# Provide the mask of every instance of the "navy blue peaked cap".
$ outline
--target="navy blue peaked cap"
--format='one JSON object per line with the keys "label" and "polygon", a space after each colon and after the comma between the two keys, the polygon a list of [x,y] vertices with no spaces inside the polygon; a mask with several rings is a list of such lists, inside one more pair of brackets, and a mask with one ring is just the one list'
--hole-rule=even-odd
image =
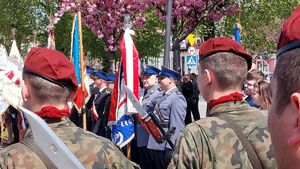
{"label": "navy blue peaked cap", "polygon": [[157,68],[153,66],[148,65],[144,65],[143,67],[143,71],[142,74],[149,75],[158,75],[160,72],[161,71]]}
{"label": "navy blue peaked cap", "polygon": [[157,76],[158,78],[163,77],[170,77],[174,79],[179,80],[180,78],[180,73],[171,69],[168,68],[164,66],[162,66],[161,69],[161,71],[159,75]]}
{"label": "navy blue peaked cap", "polygon": [[95,76],[104,80],[107,80],[107,74],[103,71],[99,69],[100,70],[98,70],[95,72]]}
{"label": "navy blue peaked cap", "polygon": [[107,80],[105,81],[109,82],[113,82],[117,79],[116,78],[115,74],[110,74],[107,76]]}
{"label": "navy blue peaked cap", "polygon": [[90,75],[95,75],[95,69],[90,66],[86,66],[86,73]]}

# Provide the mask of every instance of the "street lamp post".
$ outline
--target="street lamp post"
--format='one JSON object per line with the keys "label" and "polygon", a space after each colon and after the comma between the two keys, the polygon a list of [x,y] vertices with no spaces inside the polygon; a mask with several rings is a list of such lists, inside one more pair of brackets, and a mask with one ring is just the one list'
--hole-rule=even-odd
{"label": "street lamp post", "polygon": [[166,24],[165,36],[164,51],[163,65],[167,67],[170,67],[170,56],[169,58],[170,50],[170,42],[171,26],[171,22],[172,6],[173,0],[168,0],[167,7]]}

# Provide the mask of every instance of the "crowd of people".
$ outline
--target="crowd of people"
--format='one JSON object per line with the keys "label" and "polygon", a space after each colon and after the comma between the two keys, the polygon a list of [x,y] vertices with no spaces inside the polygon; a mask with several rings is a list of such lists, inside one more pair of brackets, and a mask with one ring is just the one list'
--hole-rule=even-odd
{"label": "crowd of people", "polygon": [[[125,157],[124,151],[113,144],[108,119],[112,93],[114,88],[115,74],[110,73],[90,67],[86,67],[90,82],[89,88],[91,95],[85,106],[86,112],[87,130],[83,130],[82,114],[74,106],[70,108],[68,103],[74,99],[77,87],[76,75],[72,63],[61,53],[54,50],[42,48],[32,48],[26,59],[23,70],[23,83],[22,90],[23,106],[40,116],[46,122],[86,168],[140,168],[144,169],[225,168],[245,168],[249,169],[276,168],[300,168],[299,152],[300,146],[300,58],[297,54],[300,50],[300,33],[297,28],[300,24],[300,6],[298,6],[288,19],[283,24],[277,50],[277,62],[273,77],[270,82],[266,80],[265,75],[260,70],[252,69],[252,56],[237,42],[229,38],[221,37],[208,39],[200,45],[199,57],[198,74],[192,73],[181,77],[180,73],[163,66],[160,69],[150,65],[144,65],[140,77],[141,87],[140,94],[142,106],[147,113],[152,114],[151,118],[155,118],[165,134],[165,139],[158,141],[139,119],[135,116],[135,149],[132,153],[132,161]],[[20,116],[19,112],[11,107],[5,114],[6,127],[9,132],[6,148],[0,150],[0,168],[56,168],[50,159],[40,157],[41,152],[38,147],[27,146],[29,141],[34,146],[31,129],[16,131],[12,128],[22,129],[16,119]],[[200,118],[198,104],[200,94],[208,104],[207,118]],[[182,85],[178,86],[180,80]]]}

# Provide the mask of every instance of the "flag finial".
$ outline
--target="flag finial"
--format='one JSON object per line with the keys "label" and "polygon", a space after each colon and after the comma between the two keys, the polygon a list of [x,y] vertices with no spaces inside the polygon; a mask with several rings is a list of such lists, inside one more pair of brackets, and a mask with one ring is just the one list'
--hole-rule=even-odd
{"label": "flag finial", "polygon": [[130,19],[130,15],[129,14],[125,14],[124,17],[124,29],[131,29],[132,28],[132,24]]}
{"label": "flag finial", "polygon": [[12,34],[13,40],[15,40],[17,29],[16,28],[12,28],[11,32],[12,30]]}

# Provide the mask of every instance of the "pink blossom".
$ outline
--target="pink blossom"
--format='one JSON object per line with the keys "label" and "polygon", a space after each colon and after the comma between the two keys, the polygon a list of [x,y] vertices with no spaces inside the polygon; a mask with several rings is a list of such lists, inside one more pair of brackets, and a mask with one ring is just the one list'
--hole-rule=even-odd
{"label": "pink blossom", "polygon": [[[131,16],[132,25],[134,28],[138,28],[142,27],[145,21],[144,12],[149,9],[150,6],[154,7],[154,14],[158,15],[158,16],[161,21],[165,21],[166,17],[166,12],[167,0],[92,0],[81,0],[80,8],[82,13],[83,20],[87,27],[91,29],[94,34],[98,37],[104,40],[106,44],[108,44],[105,50],[109,51],[113,51],[117,50],[119,42],[119,37],[123,30],[124,20],[124,15],[127,14]],[[237,12],[237,6],[226,0],[173,0],[172,19],[176,24],[173,23],[172,28],[172,33],[175,38],[180,39],[185,38],[189,32],[193,31],[203,19],[209,19],[217,21],[221,19],[224,16]],[[75,14],[78,10],[77,5],[77,0],[62,0],[59,9],[54,16],[57,23],[60,17],[65,13],[69,11]],[[182,32],[178,31],[180,30],[185,30]]]}

